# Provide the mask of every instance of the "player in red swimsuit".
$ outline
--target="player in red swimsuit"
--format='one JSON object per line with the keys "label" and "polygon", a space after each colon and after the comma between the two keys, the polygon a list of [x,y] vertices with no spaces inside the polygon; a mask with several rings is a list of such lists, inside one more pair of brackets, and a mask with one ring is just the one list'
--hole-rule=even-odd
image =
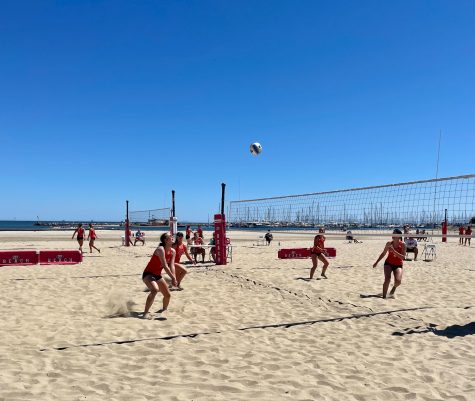
{"label": "player in red swimsuit", "polygon": [[465,233],[465,229],[463,225],[462,224],[459,228],[459,245],[463,245],[464,241],[464,238],[462,237]]}
{"label": "player in red swimsuit", "polygon": [[176,253],[175,260],[175,265],[177,285],[178,291],[183,289],[180,284],[187,272],[186,268],[180,263],[181,255],[185,254],[189,261],[192,261],[194,265],[197,263],[193,260],[188,251],[187,246],[183,241],[184,236],[182,232],[177,232],[176,237],[175,244],[174,242],[173,247]]}
{"label": "player in red swimsuit", "polygon": [[325,256],[324,241],[325,243],[324,228],[319,228],[319,234],[316,235],[314,239],[314,245],[312,248],[311,253],[312,263],[312,267],[310,271],[310,278],[312,280],[317,267],[318,261],[319,260],[323,262],[322,273],[321,271],[321,276],[326,279],[327,277],[325,273],[329,265],[329,263]]}
{"label": "player in red swimsuit", "polygon": [[100,254],[100,249],[95,246],[94,243],[97,236],[94,229],[92,224],[89,224],[89,230],[87,240],[88,238],[89,242],[90,253],[94,252],[92,250],[92,248],[96,249]]}
{"label": "player in red swimsuit", "polygon": [[383,251],[373,266],[374,269],[387,253],[389,254],[384,263],[384,270],[385,280],[384,280],[382,297],[386,298],[391,279],[391,272],[394,276],[394,284],[389,295],[389,297],[393,298],[397,287],[401,284],[403,272],[403,261],[406,255],[406,248],[405,244],[401,239],[402,232],[398,229],[394,229],[393,234],[400,234],[397,236],[393,236],[391,242],[387,242]]}
{"label": "player in red swimsuit", "polygon": [[469,246],[471,246],[471,240],[472,230],[470,225],[466,227],[465,234],[465,235],[471,237],[465,237],[465,241],[464,245],[467,245],[467,241]]}
{"label": "player in red swimsuit", "polygon": [[74,239],[74,237],[77,233],[77,240],[79,245],[79,249],[81,253],[83,253],[82,248],[84,240],[85,233],[85,229],[82,226],[82,224],[79,224],[73,234],[72,239]]}
{"label": "player in red swimsuit", "polygon": [[172,281],[172,286],[177,286],[174,262],[176,253],[172,246],[173,240],[171,234],[167,232],[161,235],[159,245],[153,254],[143,273],[142,278],[150,293],[147,298],[144,311],[143,318],[152,319],[153,317],[149,311],[154,301],[156,294],[160,291],[163,295],[163,308],[158,311],[164,318],[164,313],[167,309],[169,304],[171,295],[167,284],[161,274],[163,269],[167,272]]}

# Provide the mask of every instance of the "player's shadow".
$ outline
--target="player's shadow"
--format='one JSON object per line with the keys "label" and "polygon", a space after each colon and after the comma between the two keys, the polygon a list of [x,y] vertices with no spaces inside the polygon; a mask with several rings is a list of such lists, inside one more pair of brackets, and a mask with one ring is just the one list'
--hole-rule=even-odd
{"label": "player's shadow", "polygon": [[[129,312],[121,314],[117,314],[105,316],[105,318],[134,318],[143,320],[143,312],[131,311],[129,311]],[[162,321],[167,320],[166,318],[157,313],[154,318],[154,319],[151,320],[155,320]]]}
{"label": "player's shadow", "polygon": [[360,298],[380,298],[382,297],[381,294],[360,294]]}
{"label": "player's shadow", "polygon": [[475,335],[475,322],[471,322],[464,325],[451,325],[444,329],[437,329],[435,324],[430,324],[426,327],[419,326],[412,329],[407,329],[401,332],[397,331],[391,334],[397,336],[402,336],[410,334],[417,334],[432,333],[439,336],[443,336],[448,338],[463,337],[469,335]]}
{"label": "player's shadow", "polygon": [[295,280],[300,280],[308,282],[321,280],[325,279],[322,277],[318,277],[311,279],[307,277],[296,277]]}

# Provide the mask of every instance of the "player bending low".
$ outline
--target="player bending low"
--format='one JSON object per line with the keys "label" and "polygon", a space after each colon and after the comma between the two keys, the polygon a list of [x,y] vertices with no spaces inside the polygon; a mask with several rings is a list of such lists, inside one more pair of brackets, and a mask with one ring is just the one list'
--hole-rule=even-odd
{"label": "player bending low", "polygon": [[177,285],[175,274],[175,268],[174,263],[176,252],[172,247],[173,239],[170,233],[163,233],[160,238],[160,243],[154,252],[142,275],[143,281],[150,291],[146,301],[143,318],[148,319],[153,319],[153,315],[149,312],[157,293],[161,292],[163,296],[163,307],[158,311],[164,318],[164,313],[167,309],[169,304],[171,295],[165,279],[161,276],[163,268],[170,277],[172,281],[172,286],[176,287]]}

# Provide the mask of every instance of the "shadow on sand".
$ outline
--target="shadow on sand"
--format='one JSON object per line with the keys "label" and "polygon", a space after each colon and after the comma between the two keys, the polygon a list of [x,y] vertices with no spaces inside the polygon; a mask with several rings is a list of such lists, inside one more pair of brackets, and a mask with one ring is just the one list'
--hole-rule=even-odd
{"label": "shadow on sand", "polygon": [[320,277],[318,277],[311,279],[307,277],[298,277],[294,279],[296,280],[300,280],[308,282],[322,280],[326,279],[325,278],[318,276]]}
{"label": "shadow on sand", "polygon": [[471,322],[464,325],[451,325],[444,329],[437,329],[435,324],[429,324],[428,327],[417,327],[413,329],[407,329],[403,332],[393,332],[392,334],[396,336],[402,336],[410,334],[417,334],[432,333],[439,336],[443,336],[448,338],[463,337],[469,335],[475,335],[475,322]]}

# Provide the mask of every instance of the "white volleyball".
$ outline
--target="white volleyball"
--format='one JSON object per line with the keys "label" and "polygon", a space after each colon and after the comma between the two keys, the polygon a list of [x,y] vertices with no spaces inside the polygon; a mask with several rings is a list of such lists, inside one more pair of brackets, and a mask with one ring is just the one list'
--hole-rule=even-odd
{"label": "white volleyball", "polygon": [[255,142],[250,145],[250,151],[253,156],[255,156],[259,155],[262,151],[262,147],[260,143]]}

